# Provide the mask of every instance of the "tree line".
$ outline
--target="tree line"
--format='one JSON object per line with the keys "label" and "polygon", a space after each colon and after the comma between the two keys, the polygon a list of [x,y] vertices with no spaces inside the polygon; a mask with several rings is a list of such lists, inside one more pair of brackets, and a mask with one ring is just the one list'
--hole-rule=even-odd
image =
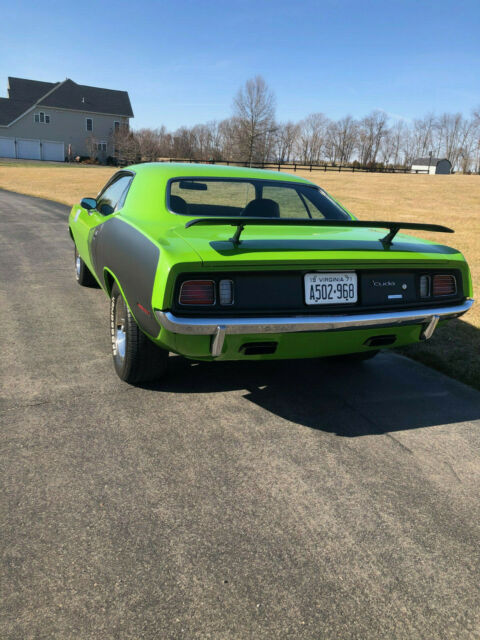
{"label": "tree line", "polygon": [[447,157],[456,171],[480,173],[480,108],[468,118],[459,113],[428,114],[412,121],[391,119],[385,111],[375,110],[359,120],[348,115],[338,120],[334,120],[319,112],[311,114],[299,122],[277,122],[275,110],[275,96],[260,75],[247,81],[234,97],[231,116],[221,121],[212,121],[190,127],[184,126],[169,132],[164,125],[154,129],[124,130],[115,134],[115,145],[118,158],[127,163],[138,160],[153,161],[162,158],[175,158],[217,161],[222,160],[247,162],[253,164],[263,162],[350,165],[408,168],[416,157]]}

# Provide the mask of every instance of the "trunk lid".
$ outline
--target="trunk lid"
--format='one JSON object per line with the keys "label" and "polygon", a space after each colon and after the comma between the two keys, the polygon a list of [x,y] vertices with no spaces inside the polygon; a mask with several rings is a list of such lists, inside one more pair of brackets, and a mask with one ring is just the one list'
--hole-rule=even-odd
{"label": "trunk lid", "polygon": [[461,253],[450,247],[405,234],[397,233],[391,246],[384,246],[381,241],[389,230],[379,228],[311,227],[291,226],[287,228],[276,227],[267,225],[246,226],[241,236],[240,244],[236,245],[230,240],[235,232],[235,228],[228,225],[206,225],[194,225],[186,229],[182,226],[175,229],[175,233],[190,245],[200,258],[205,267],[228,266],[281,266],[306,265],[333,262],[337,264],[381,264],[433,262],[462,259]]}

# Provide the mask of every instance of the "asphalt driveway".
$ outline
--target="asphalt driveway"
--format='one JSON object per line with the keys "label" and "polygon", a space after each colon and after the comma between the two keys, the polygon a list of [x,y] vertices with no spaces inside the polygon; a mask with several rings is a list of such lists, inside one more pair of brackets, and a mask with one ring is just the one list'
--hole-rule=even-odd
{"label": "asphalt driveway", "polygon": [[67,228],[66,206],[0,191],[0,304],[2,312],[0,383],[1,639],[274,638],[456,638],[480,638],[480,456],[480,393],[412,361],[390,353],[356,366],[317,361],[281,363],[197,364],[173,356],[168,380],[146,388],[130,388],[115,377],[109,352],[108,301],[100,290],[81,289],[74,280],[73,251]]}

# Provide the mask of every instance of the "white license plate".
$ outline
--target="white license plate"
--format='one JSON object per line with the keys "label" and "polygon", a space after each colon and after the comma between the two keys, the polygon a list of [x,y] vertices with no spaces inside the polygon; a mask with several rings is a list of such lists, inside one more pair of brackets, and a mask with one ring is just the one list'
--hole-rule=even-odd
{"label": "white license plate", "polygon": [[357,288],[357,275],[352,272],[331,272],[329,273],[314,273],[306,274],[304,278],[305,296],[306,305],[353,303],[357,302],[358,297]]}

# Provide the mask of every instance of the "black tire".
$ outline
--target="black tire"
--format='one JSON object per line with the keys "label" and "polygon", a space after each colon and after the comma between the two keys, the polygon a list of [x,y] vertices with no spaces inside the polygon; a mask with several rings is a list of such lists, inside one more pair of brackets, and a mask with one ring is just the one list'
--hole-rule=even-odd
{"label": "black tire", "polygon": [[94,277],[80,256],[77,249],[76,244],[74,247],[74,256],[75,276],[78,284],[85,287],[98,288],[98,284]]}
{"label": "black tire", "polygon": [[122,380],[133,385],[158,379],[166,372],[168,358],[168,352],[157,346],[147,338],[139,328],[125,302],[116,282],[111,291],[110,317],[112,352],[115,371]]}

